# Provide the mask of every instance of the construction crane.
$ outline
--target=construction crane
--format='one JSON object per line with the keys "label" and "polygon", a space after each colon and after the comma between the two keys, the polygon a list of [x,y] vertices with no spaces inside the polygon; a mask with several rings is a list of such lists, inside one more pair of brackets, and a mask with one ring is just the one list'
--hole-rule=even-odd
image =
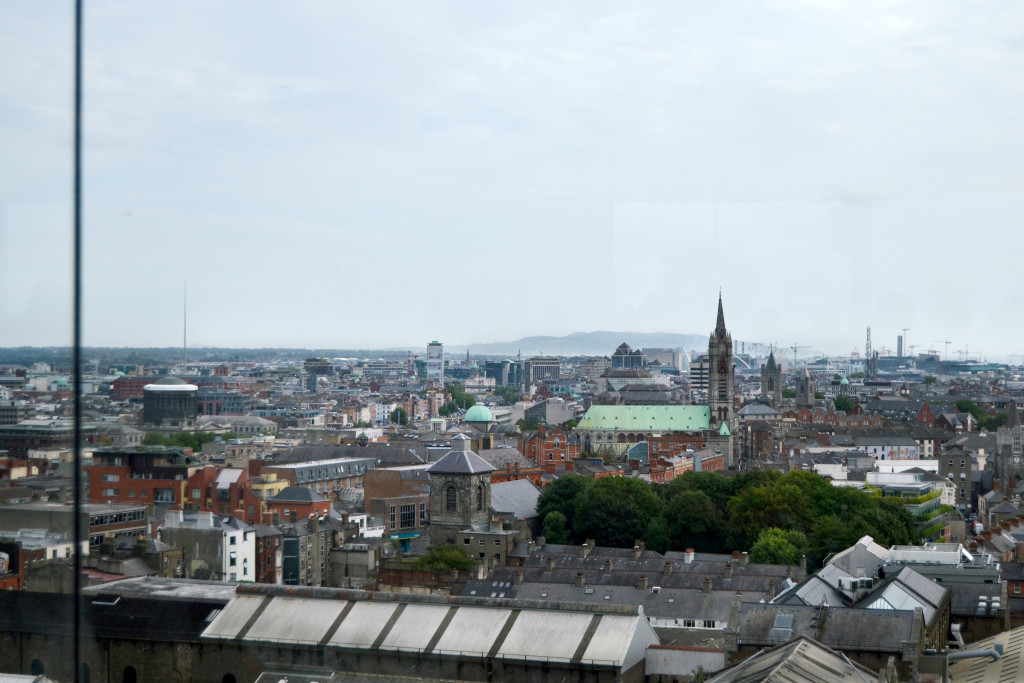
{"label": "construction crane", "polygon": [[799,346],[795,344],[790,347],[786,347],[792,349],[794,354],[793,359],[793,367],[795,372],[797,365],[797,354],[798,350],[812,348],[809,346],[803,345]]}
{"label": "construction crane", "polygon": [[951,341],[947,338],[943,340],[933,340],[933,343],[941,343],[945,344],[944,360],[948,361],[948,348],[951,343]]}
{"label": "construction crane", "polygon": [[919,346],[917,345],[911,345],[908,347],[910,350],[910,354],[912,358],[914,354],[914,349],[915,349]]}

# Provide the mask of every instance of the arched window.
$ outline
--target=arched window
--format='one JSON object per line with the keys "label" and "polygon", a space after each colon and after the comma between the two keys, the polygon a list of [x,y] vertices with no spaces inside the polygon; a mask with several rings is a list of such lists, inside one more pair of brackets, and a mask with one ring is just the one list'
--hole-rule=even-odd
{"label": "arched window", "polygon": [[30,669],[31,674],[38,676],[44,674],[44,666],[41,660],[35,659],[31,662]]}
{"label": "arched window", "polygon": [[455,487],[450,484],[446,490],[446,512],[457,512],[457,492]]}
{"label": "arched window", "polygon": [[484,508],[484,487],[482,483],[479,483],[477,489],[477,510],[481,512]]}
{"label": "arched window", "polygon": [[124,668],[122,679],[123,683],[137,683],[137,673],[134,667],[128,666]]}

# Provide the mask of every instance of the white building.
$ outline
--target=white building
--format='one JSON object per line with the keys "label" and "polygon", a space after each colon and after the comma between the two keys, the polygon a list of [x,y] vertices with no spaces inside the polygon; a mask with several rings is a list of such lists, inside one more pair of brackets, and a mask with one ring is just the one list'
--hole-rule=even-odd
{"label": "white building", "polygon": [[255,528],[233,517],[215,515],[211,512],[186,513],[182,510],[168,510],[160,532],[161,540],[173,546],[183,548],[187,578],[193,578],[198,574],[212,580],[243,581],[254,581],[256,576],[256,537]]}

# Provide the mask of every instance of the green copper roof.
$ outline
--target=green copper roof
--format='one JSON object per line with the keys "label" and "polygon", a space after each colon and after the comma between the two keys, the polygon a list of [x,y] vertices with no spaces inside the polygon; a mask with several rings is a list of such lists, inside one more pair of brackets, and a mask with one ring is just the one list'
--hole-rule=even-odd
{"label": "green copper roof", "polygon": [[591,406],[575,429],[604,430],[678,431],[697,431],[710,429],[710,409],[706,406]]}
{"label": "green copper roof", "polygon": [[730,436],[731,432],[726,422],[722,422],[718,433],[722,436]]}
{"label": "green copper roof", "polygon": [[477,404],[469,408],[464,418],[466,422],[493,422],[493,417],[491,411],[485,406],[480,404]]}

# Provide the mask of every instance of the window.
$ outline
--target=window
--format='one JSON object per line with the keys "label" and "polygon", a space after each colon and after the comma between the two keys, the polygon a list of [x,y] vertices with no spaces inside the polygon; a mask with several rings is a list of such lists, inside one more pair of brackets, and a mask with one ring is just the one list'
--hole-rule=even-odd
{"label": "window", "polygon": [[469,537],[464,537],[464,543],[465,545],[469,545],[471,542],[471,538]]}
{"label": "window", "polygon": [[194,501],[195,500],[199,499],[201,496],[201,490],[198,488],[192,488],[191,491],[191,497]]}
{"label": "window", "polygon": [[966,477],[966,474],[964,473],[960,473],[960,479],[961,481],[965,481]]}
{"label": "window", "polygon": [[237,553],[235,552],[231,552],[229,556],[229,566],[236,566],[237,564]]}
{"label": "window", "polygon": [[415,527],[416,521],[416,508],[414,504],[401,505],[400,528],[406,529]]}
{"label": "window", "polygon": [[482,512],[484,505],[485,491],[483,483],[479,483],[477,489],[478,496],[477,499],[477,510]]}
{"label": "window", "polygon": [[236,545],[237,543],[237,537],[233,535],[229,537],[229,544],[232,545]]}
{"label": "window", "polygon": [[684,628],[695,628],[695,620],[693,619],[685,619],[684,618],[683,623]]}
{"label": "window", "polygon": [[1021,591],[1021,585],[1018,581],[1013,584],[1013,593],[1016,595],[1020,595]]}
{"label": "window", "polygon": [[129,492],[129,497],[132,498],[136,497],[136,490],[134,489],[130,489]]}
{"label": "window", "polygon": [[478,542],[480,546],[484,546],[485,544],[485,539],[481,538]]}
{"label": "window", "polygon": [[426,503],[419,503],[419,517],[421,524],[426,523]]}
{"label": "window", "polygon": [[112,488],[105,488],[101,490],[103,496],[119,496],[118,489]]}
{"label": "window", "polygon": [[712,620],[703,620],[703,628],[707,628],[711,629],[715,628],[715,622]]}
{"label": "window", "polygon": [[500,539],[495,539],[494,544],[496,547],[500,547],[501,544]]}
{"label": "window", "polygon": [[965,468],[965,459],[961,459],[960,465],[961,469]]}
{"label": "window", "polygon": [[390,506],[389,513],[390,524],[389,525],[389,529],[396,529],[396,506]]}
{"label": "window", "polygon": [[154,501],[160,503],[162,502],[171,503],[175,502],[174,489],[154,489]]}
{"label": "window", "polygon": [[115,483],[119,481],[119,475],[115,474],[103,474],[101,478],[102,482],[113,482]]}
{"label": "window", "polygon": [[455,486],[449,485],[445,492],[446,502],[446,512],[457,512],[457,492]]}

